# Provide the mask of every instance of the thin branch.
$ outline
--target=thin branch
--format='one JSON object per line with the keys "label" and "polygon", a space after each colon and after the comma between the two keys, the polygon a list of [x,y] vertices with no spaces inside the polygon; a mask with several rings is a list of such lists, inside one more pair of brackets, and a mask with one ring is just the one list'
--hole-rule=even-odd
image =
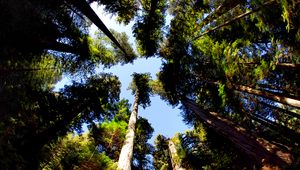
{"label": "thin branch", "polygon": [[[220,28],[228,25],[242,18],[247,16],[260,10],[261,8],[262,7],[258,7],[252,10],[242,14],[228,21],[227,21],[224,23],[213,28],[206,31],[193,39],[194,40],[196,40],[205,35]],[[272,1],[269,1],[263,4],[263,6],[271,5],[274,1],[275,3],[275,0],[270,0]]]}

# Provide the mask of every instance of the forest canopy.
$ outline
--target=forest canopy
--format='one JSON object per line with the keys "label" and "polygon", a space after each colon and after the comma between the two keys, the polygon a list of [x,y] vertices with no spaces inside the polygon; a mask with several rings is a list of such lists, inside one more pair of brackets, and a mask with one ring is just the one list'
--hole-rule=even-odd
{"label": "forest canopy", "polygon": [[[3,170],[18,169],[153,169],[296,169],[300,167],[300,2],[295,0],[55,0],[1,0],[0,5],[0,166]],[[179,106],[185,123],[193,128],[185,132],[179,132],[168,138],[162,133],[155,138],[154,145],[148,142],[154,130],[148,120],[139,116],[139,107],[150,107],[152,95],[157,95],[168,104],[174,107]],[[96,72],[96,68],[104,68],[131,63],[138,58],[155,58],[161,59],[162,64],[156,78],[152,78],[149,73],[133,73],[130,88],[136,100],[131,105],[128,100],[120,98],[121,82],[117,76],[103,71]],[[92,2],[102,7],[107,13],[116,16],[118,22],[127,25],[133,21],[132,31],[136,44],[136,50],[126,33],[108,29],[96,13],[91,7]],[[67,75],[74,77],[74,81],[59,90],[54,90],[55,84]],[[94,37],[89,29],[93,23],[98,29]],[[83,131],[83,125],[88,127]]]}

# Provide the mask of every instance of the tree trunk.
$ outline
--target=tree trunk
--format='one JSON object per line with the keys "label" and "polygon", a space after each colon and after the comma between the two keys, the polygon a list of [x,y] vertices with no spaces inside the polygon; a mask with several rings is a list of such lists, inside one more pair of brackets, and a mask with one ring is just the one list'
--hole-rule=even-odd
{"label": "tree trunk", "polygon": [[[281,94],[270,92],[260,90],[252,88],[248,86],[240,85],[232,83],[231,82],[232,90],[235,90],[239,92],[251,94],[265,98],[273,101],[288,105],[293,107],[300,108],[300,100],[297,100],[296,97],[291,98]],[[207,81],[208,84],[214,85],[218,85],[221,83],[218,81]]]}
{"label": "tree trunk", "polygon": [[252,159],[254,160],[261,169],[282,169],[291,164],[292,162],[292,155],[287,151],[285,151],[278,147],[261,138],[256,138],[250,135],[244,128],[236,126],[233,123],[226,119],[219,117],[217,113],[208,111],[203,109],[199,108],[195,102],[188,99],[183,99],[182,102],[184,106],[194,112],[195,116],[196,116],[206,124],[214,129],[218,133],[225,137],[229,140],[236,145],[236,147],[240,149]]}
{"label": "tree trunk", "polygon": [[177,161],[178,156],[176,146],[172,140],[169,140],[168,144],[171,160],[173,170],[184,170],[184,168],[182,168],[180,163],[178,159]]}
{"label": "tree trunk", "polygon": [[125,49],[123,48],[112,34],[109,30],[104,24],[102,21],[97,15],[94,11],[86,1],[87,0],[67,0],[72,4],[81,12],[90,20],[107,36],[114,42],[116,46],[120,48],[124,53],[127,56]]}
{"label": "tree trunk", "polygon": [[278,111],[288,115],[292,117],[296,117],[296,118],[300,119],[300,114],[295,112],[290,111],[286,109],[280,108],[275,106],[262,101],[260,101],[259,104],[264,105],[262,106],[268,107],[270,108]]}
{"label": "tree trunk", "polygon": [[265,90],[265,89],[269,90],[267,89],[271,90],[275,90],[279,92],[284,93],[286,95],[291,96],[291,97],[296,99],[300,99],[300,95],[299,97],[296,93],[295,95],[295,90],[294,92],[290,89],[288,89],[284,87],[279,87],[274,85],[268,84],[258,84],[258,86],[259,88]]}
{"label": "tree trunk", "polygon": [[296,99],[293,99],[282,95],[276,94],[272,94],[274,93],[259,90],[251,88],[251,87],[241,85],[233,84],[233,89],[241,92],[245,92],[247,93],[256,95],[268,99],[284,104],[294,107],[300,108],[300,101]]}
{"label": "tree trunk", "polygon": [[118,162],[118,169],[121,170],[131,170],[131,163],[133,154],[133,150],[135,133],[135,127],[137,119],[138,111],[138,102],[139,104],[138,92],[137,92],[135,97],[135,101],[133,107],[133,109],[131,113],[128,125],[128,131],[126,135],[124,143],[121,150]]}
{"label": "tree trunk", "polygon": [[[300,64],[292,63],[277,63],[275,64],[276,68],[289,69],[298,69],[300,68]],[[251,65],[257,66],[261,64],[262,63],[256,62],[243,62],[238,64]]]}
{"label": "tree trunk", "polygon": [[288,127],[287,127],[275,122],[273,122],[269,120],[264,117],[257,114],[250,114],[250,117],[254,120],[258,122],[262,125],[267,127],[274,131],[281,133],[281,135],[291,139],[296,142],[297,144],[299,140],[300,142],[300,136],[297,132],[293,130]]}

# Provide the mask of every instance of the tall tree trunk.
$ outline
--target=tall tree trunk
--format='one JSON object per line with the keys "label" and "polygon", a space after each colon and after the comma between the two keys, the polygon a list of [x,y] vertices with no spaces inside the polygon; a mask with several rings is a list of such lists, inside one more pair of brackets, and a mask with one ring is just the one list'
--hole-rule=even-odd
{"label": "tall tree trunk", "polygon": [[245,92],[247,93],[256,95],[268,99],[284,104],[294,107],[300,108],[300,101],[296,99],[290,98],[283,95],[275,94],[271,93],[273,92],[268,92],[255,89],[254,89],[250,87],[241,85],[233,84],[233,89],[241,92]]}
{"label": "tall tree trunk", "polygon": [[282,114],[286,114],[292,117],[296,117],[296,118],[300,119],[300,114],[295,112],[290,111],[286,109],[280,108],[275,106],[262,101],[261,101],[258,103],[264,106],[278,111],[284,113]]}
{"label": "tall tree trunk", "polygon": [[254,160],[261,169],[282,169],[292,163],[292,155],[287,151],[285,151],[278,147],[261,138],[256,138],[250,135],[244,128],[234,125],[233,123],[226,119],[219,117],[217,113],[208,111],[203,109],[199,108],[195,102],[188,99],[182,99],[181,101],[185,107],[189,109],[201,120],[206,124],[211,127],[217,132],[235,144],[236,147],[240,149],[252,159]]}
{"label": "tall tree trunk", "polygon": [[66,0],[68,1],[72,4],[89,19],[106,35],[115,43],[115,45],[121,49],[127,57],[127,55],[125,49],[123,48],[112,34],[109,30],[104,24],[102,21],[97,15],[94,11],[86,1],[87,0]]}
{"label": "tall tree trunk", "polygon": [[184,170],[184,168],[182,168],[180,163],[178,159],[178,156],[176,146],[172,140],[169,140],[168,144],[171,160],[173,170]]}
{"label": "tall tree trunk", "polygon": [[262,125],[270,128],[272,130],[281,133],[282,136],[286,136],[286,137],[291,139],[297,143],[300,141],[300,136],[297,132],[293,130],[288,127],[287,127],[275,122],[273,122],[269,120],[264,117],[257,114],[250,114],[250,117],[254,120],[258,122]]}
{"label": "tall tree trunk", "polygon": [[138,111],[139,98],[138,97],[138,91],[135,96],[135,101],[133,107],[133,109],[131,113],[128,125],[128,131],[126,135],[124,143],[121,150],[118,162],[118,169],[121,170],[131,170],[131,163],[133,154],[133,150],[135,133],[135,127],[137,119]]}
{"label": "tall tree trunk", "polygon": [[292,89],[288,89],[284,87],[279,87],[274,85],[268,84],[258,84],[258,86],[259,88],[265,90],[263,89],[275,90],[279,92],[281,92],[285,94],[285,95],[292,96],[292,98],[299,99],[300,99],[300,96],[295,93],[295,90],[293,93]]}
{"label": "tall tree trunk", "polygon": [[[294,63],[277,63],[275,64],[276,68],[287,69],[298,69],[300,68],[300,64]],[[238,64],[242,64],[247,65],[252,66],[250,65],[257,66],[261,64],[262,63],[256,62],[243,62]]]}
{"label": "tall tree trunk", "polygon": [[[237,90],[235,91],[251,94],[265,98],[273,101],[288,105],[293,107],[300,108],[300,100],[297,100],[296,97],[292,96],[293,98],[288,97],[282,94],[275,93],[271,92],[264,91],[252,88],[252,87],[231,83],[231,86],[232,90]],[[207,81],[208,84],[214,85],[218,85],[221,83],[218,81]]]}

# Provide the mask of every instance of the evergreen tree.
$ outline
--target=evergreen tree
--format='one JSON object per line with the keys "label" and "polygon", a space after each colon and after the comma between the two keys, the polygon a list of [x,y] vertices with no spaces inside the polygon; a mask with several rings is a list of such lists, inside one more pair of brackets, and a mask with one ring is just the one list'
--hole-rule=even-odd
{"label": "evergreen tree", "polygon": [[135,94],[135,100],[133,106],[133,107],[129,120],[128,127],[128,131],[126,135],[125,139],[120,155],[118,163],[118,168],[120,169],[124,169],[128,170],[131,169],[131,164],[133,152],[134,145],[134,141],[136,128],[136,124],[138,112],[138,106],[140,105],[144,108],[150,105],[151,100],[150,102],[149,96],[152,92],[151,88],[149,86],[150,75],[148,74],[139,74],[135,73],[131,76],[133,76],[133,80],[131,85],[132,93]]}

